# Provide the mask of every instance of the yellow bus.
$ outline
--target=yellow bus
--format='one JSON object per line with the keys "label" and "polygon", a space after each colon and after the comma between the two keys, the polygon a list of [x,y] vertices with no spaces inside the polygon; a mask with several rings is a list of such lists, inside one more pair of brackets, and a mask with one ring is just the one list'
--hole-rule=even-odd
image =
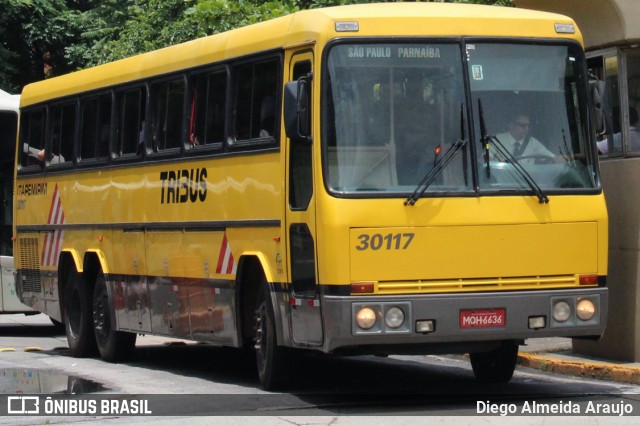
{"label": "yellow bus", "polygon": [[[581,35],[571,18],[506,8],[454,4],[392,3],[309,10],[30,85],[22,93],[15,218],[16,255],[21,300],[65,323],[71,354],[85,357],[98,350],[104,360],[117,361],[131,354],[137,333],[163,335],[234,347],[255,347],[259,378],[267,390],[286,385],[294,362],[303,349],[331,354],[469,353],[474,373],[479,380],[505,382],[513,375],[519,344],[532,337],[567,336],[597,338],[605,330],[607,307],[607,215],[599,177]],[[508,129],[517,127],[528,134],[518,153],[514,153]]]}
{"label": "yellow bus", "polygon": [[611,317],[609,326],[602,339],[596,342],[579,341],[578,349],[582,352],[602,357],[636,362],[640,361],[640,326],[638,310],[640,299],[640,216],[638,212],[640,177],[640,28],[637,23],[640,19],[640,4],[635,0],[603,0],[596,2],[583,2],[579,0],[567,0],[560,2],[545,0],[517,0],[517,5],[565,14],[573,17],[583,31],[588,67],[593,76],[600,80],[606,88],[601,99],[606,125],[604,131],[598,137],[597,145],[600,156],[601,175],[610,217],[609,260],[609,285],[611,289],[610,307],[618,314]]}

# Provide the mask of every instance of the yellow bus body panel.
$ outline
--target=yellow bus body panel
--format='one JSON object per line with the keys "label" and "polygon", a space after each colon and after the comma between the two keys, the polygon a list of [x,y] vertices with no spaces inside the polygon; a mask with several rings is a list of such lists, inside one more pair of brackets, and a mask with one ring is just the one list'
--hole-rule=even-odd
{"label": "yellow bus body panel", "polygon": [[[267,274],[273,279],[285,281],[286,277],[276,272],[275,263],[279,244],[273,239],[280,236],[279,226],[255,227],[250,224],[254,221],[270,220],[276,221],[281,217],[283,205],[281,184],[280,153],[275,152],[256,156],[237,156],[224,159],[202,160],[174,165],[158,164],[141,167],[128,167],[88,174],[81,172],[60,176],[53,182],[41,176],[19,178],[17,198],[31,211],[30,215],[17,214],[15,226],[36,226],[48,223],[55,185],[58,187],[65,220],[62,250],[72,253],[77,267],[81,271],[84,252],[97,252],[105,272],[129,275],[142,275],[199,278],[236,278],[232,273],[215,273],[225,232],[236,262],[247,252],[254,254],[259,253]],[[167,202],[166,182],[162,198],[163,182],[160,178],[162,171],[199,170],[206,170],[206,201],[186,202]],[[23,188],[46,183],[46,189],[35,195],[21,195]],[[43,247],[44,233],[33,234],[40,239],[39,247]],[[218,167],[221,161],[225,163],[225,167]],[[43,266],[44,270],[56,268]],[[181,188],[182,194],[189,189]]]}
{"label": "yellow bus body panel", "polygon": [[[539,204],[536,197],[422,198],[412,207],[404,206],[402,200],[351,200],[320,197],[323,213],[319,220],[318,234],[326,236],[318,241],[319,265],[332,264],[332,268],[320,268],[320,281],[325,284],[340,284],[358,282],[432,282],[432,288],[418,285],[420,292],[454,290],[456,279],[472,281],[476,279],[497,281],[507,277],[565,277],[556,286],[576,286],[576,274],[607,275],[607,252],[608,224],[604,195],[588,196],[553,196],[548,204]],[[526,279],[519,287],[539,287],[538,280]],[[476,291],[496,289],[475,287]],[[447,288],[438,288],[446,280]]]}

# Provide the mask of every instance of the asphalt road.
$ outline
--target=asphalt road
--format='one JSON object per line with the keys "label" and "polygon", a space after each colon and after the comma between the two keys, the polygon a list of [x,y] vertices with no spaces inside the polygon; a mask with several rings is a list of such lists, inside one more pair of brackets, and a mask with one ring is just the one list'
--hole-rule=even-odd
{"label": "asphalt road", "polygon": [[[475,423],[482,414],[492,424],[513,424],[511,415],[520,415],[526,424],[535,424],[546,417],[529,417],[536,409],[553,410],[562,415],[587,414],[579,424],[630,424],[635,420],[629,414],[640,415],[640,386],[576,378],[519,367],[510,383],[501,385],[482,384],[475,381],[467,359],[463,357],[436,356],[372,357],[335,358],[315,355],[304,356],[296,367],[294,384],[286,393],[272,394],[260,389],[251,355],[238,350],[150,336],[139,337],[135,358],[125,364],[110,364],[97,359],[77,359],[69,356],[65,337],[44,316],[0,315],[0,389],[2,394],[83,394],[87,398],[149,399],[154,412],[151,416],[129,417],[120,415],[71,417],[58,415],[40,417],[0,416],[0,424],[84,423],[89,422],[181,424],[187,417],[189,424],[211,424],[206,416],[218,416],[215,424],[349,424],[386,425],[431,422],[436,419],[445,424]],[[586,410],[597,405],[608,410],[633,410],[623,416],[594,416]],[[579,417],[567,417],[569,422],[578,421]]]}

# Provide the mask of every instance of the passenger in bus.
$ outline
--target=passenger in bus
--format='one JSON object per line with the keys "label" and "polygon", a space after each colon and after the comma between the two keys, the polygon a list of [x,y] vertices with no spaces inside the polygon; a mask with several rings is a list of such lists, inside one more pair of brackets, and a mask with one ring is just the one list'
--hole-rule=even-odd
{"label": "passenger in bus", "polygon": [[[637,127],[639,118],[637,111],[634,107],[629,107],[629,121],[630,125],[629,132],[629,138],[627,151],[640,152],[640,129]],[[613,134],[613,142],[614,152],[622,152],[622,134],[619,132]],[[608,138],[597,142],[598,154],[605,154],[609,153],[609,143]]]}
{"label": "passenger in bus", "polygon": [[[33,158],[37,160],[44,165],[45,160],[47,160],[45,149],[39,149],[31,147],[24,143],[25,151],[29,157],[29,158]],[[49,164],[59,164],[65,162],[64,156],[55,154],[49,157],[48,160]]]}
{"label": "passenger in bus", "polygon": [[523,112],[515,112],[509,122],[507,131],[496,135],[497,139],[502,143],[507,151],[517,158],[522,157],[529,157],[533,160],[544,157],[549,157],[550,161],[555,158],[555,154],[548,149],[545,145],[534,137],[530,135],[530,119],[528,114]]}
{"label": "passenger in bus", "polygon": [[267,137],[275,135],[275,123],[276,103],[274,95],[267,95],[261,100],[260,119],[260,128],[259,137]]}

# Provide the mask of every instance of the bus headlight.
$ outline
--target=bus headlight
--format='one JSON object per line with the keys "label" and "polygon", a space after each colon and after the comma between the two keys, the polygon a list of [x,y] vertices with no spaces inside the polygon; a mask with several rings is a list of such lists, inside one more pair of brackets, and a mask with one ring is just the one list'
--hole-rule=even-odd
{"label": "bus headlight", "polygon": [[577,304],[576,309],[576,313],[579,319],[585,321],[589,321],[595,316],[596,310],[594,303],[588,299],[580,299]]}
{"label": "bus headlight", "polygon": [[559,301],[553,305],[553,318],[558,322],[566,322],[570,318],[571,314],[571,307],[567,302],[563,301]]}
{"label": "bus headlight", "polygon": [[376,321],[376,314],[374,310],[368,307],[364,307],[357,311],[356,318],[356,322],[358,326],[362,329],[366,330],[370,329],[375,325]]}
{"label": "bus headlight", "polygon": [[405,315],[401,308],[396,307],[392,307],[386,311],[385,318],[385,323],[389,328],[396,329],[400,327],[404,323]]}

